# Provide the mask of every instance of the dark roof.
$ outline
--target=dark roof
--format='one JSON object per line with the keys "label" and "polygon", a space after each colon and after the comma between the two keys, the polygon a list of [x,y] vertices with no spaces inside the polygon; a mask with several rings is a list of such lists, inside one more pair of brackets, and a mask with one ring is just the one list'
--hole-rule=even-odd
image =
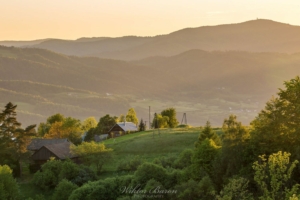
{"label": "dark roof", "polygon": [[138,131],[138,129],[136,125],[134,123],[130,122],[120,122],[116,124],[107,132],[109,133],[115,126],[119,126],[122,130],[126,132],[129,131],[134,131],[132,132],[137,131]]}
{"label": "dark roof", "polygon": [[27,146],[27,150],[36,151],[38,150],[43,146],[52,144],[56,144],[68,142],[68,140],[66,139],[42,139],[34,138],[36,139],[32,139],[31,143]]}
{"label": "dark roof", "polygon": [[62,159],[78,157],[78,156],[72,153],[71,154],[70,146],[73,144],[70,142],[65,142],[63,143],[53,144],[45,145],[44,147],[46,148],[54,154],[60,159]]}

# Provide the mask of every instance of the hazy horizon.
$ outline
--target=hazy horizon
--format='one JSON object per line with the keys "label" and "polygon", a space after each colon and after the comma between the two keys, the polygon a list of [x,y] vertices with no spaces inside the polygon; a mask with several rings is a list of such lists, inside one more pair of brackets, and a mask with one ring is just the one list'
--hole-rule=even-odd
{"label": "hazy horizon", "polygon": [[133,0],[125,1],[100,1],[90,0],[82,2],[77,0],[73,1],[45,1],[29,0],[25,2],[7,1],[1,1],[0,23],[2,28],[0,35],[0,40],[12,40],[23,41],[49,38],[68,39],[72,40],[84,37],[117,37],[133,35],[140,36],[152,36],[166,34],[178,30],[189,27],[212,26],[222,24],[238,23],[256,19],[266,19],[294,25],[300,25],[300,20],[298,13],[300,2],[295,0],[287,2],[280,0],[272,1],[268,0],[263,2],[257,0],[249,2],[232,0],[227,2],[219,0],[213,2],[209,1],[198,1],[194,0],[186,2],[166,0],[162,2],[156,1],[144,2]]}

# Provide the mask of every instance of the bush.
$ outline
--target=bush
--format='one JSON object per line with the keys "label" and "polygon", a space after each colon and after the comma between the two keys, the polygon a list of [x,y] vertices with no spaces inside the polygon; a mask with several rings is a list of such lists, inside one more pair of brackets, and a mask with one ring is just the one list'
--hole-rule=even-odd
{"label": "bush", "polygon": [[96,173],[89,168],[84,166],[79,166],[71,161],[71,160],[62,161],[56,160],[51,160],[49,161],[43,165],[41,171],[36,172],[33,177],[33,183],[38,187],[43,190],[46,190],[51,189],[56,187],[61,180],[66,179],[80,186],[89,181],[93,181],[96,180]]}
{"label": "bush", "polygon": [[165,156],[163,157],[162,157],[154,159],[153,163],[159,165],[160,165],[165,168],[172,167],[174,166],[174,161],[175,163],[176,157],[174,156]]}
{"label": "bush", "polygon": [[220,192],[220,196],[218,196],[218,199],[221,200],[251,200],[253,199],[252,194],[248,191],[247,186],[248,188],[248,180],[241,177],[237,177],[239,178],[231,178],[228,183],[224,186],[222,191]]}
{"label": "bush", "polygon": [[13,177],[12,174],[12,170],[8,167],[10,166],[5,165],[1,166],[0,164],[0,199],[18,199],[19,197],[19,193],[18,186],[16,181]]}
{"label": "bush", "polygon": [[173,199],[178,199],[182,200],[189,199],[204,199],[202,200],[210,199],[214,199],[215,193],[213,185],[209,177],[207,176],[206,175],[200,182],[194,181],[196,180],[191,179],[188,181],[176,186],[175,189],[178,192],[175,196],[174,194],[170,195],[172,198]]}
{"label": "bush", "polygon": [[145,185],[150,179],[154,179],[158,181],[163,184],[164,184],[168,177],[168,175],[165,169],[162,167],[158,165],[151,163],[145,163],[138,167],[138,168],[134,175],[134,183],[138,185]]}
{"label": "bush", "polygon": [[139,156],[135,156],[135,157],[129,160],[128,159],[124,160],[121,161],[118,166],[118,170],[121,171],[136,171],[139,166],[143,163],[143,161]]}
{"label": "bush", "polygon": [[70,160],[67,160],[62,163],[61,170],[59,174],[59,180],[65,179],[69,180],[73,180],[74,179],[78,176],[80,169],[78,165],[74,163]]}
{"label": "bush", "polygon": [[93,181],[97,180],[97,177],[95,172],[90,168],[86,166],[81,166],[76,177],[71,180],[71,182],[72,182],[77,185],[80,186],[89,181]]}
{"label": "bush", "polygon": [[121,192],[123,191],[121,190],[122,186],[124,186],[129,187],[131,182],[132,176],[123,176],[125,177],[112,178],[108,178],[104,180],[94,181],[96,182],[90,182],[77,189],[73,191],[69,198],[69,200],[79,200],[83,199],[90,200],[98,199],[109,200],[113,200],[126,194]]}
{"label": "bush", "polygon": [[59,175],[62,168],[62,162],[59,160],[57,160],[51,159],[41,166],[41,171],[36,172],[33,177],[33,184],[43,190],[47,190],[55,187],[59,182]]}
{"label": "bush", "polygon": [[185,150],[181,152],[178,158],[175,162],[174,166],[176,167],[174,168],[182,169],[191,165],[192,162],[193,150],[189,149],[185,149]]}
{"label": "bush", "polygon": [[57,186],[55,189],[54,193],[52,198],[55,200],[65,200],[69,198],[69,196],[72,192],[73,191],[78,188],[78,186],[71,182],[65,179],[63,179]]}

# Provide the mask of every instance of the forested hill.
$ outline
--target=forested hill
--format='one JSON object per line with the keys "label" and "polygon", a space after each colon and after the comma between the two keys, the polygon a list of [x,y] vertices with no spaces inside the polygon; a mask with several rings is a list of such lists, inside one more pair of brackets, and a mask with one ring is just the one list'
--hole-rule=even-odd
{"label": "forested hill", "polygon": [[256,53],[229,51],[225,52],[208,52],[200,50],[192,50],[170,57],[154,57],[132,62],[96,58],[92,57],[82,57],[68,56],[41,49],[26,48],[0,47],[0,102],[1,108],[10,101],[18,105],[19,120],[25,125],[44,121],[46,117],[59,112],[65,115],[82,119],[92,115],[98,118],[108,113],[116,115],[124,114],[130,106],[135,108],[139,118],[148,119],[148,106],[152,107],[152,114],[168,107],[175,107],[178,112],[178,119],[181,119],[183,112],[187,112],[189,124],[202,125],[209,119],[213,124],[218,125],[222,124],[224,118],[233,113],[241,116],[241,120],[245,123],[249,123],[270,98],[277,92],[277,88],[282,87],[283,81],[288,80],[299,74],[300,54],[264,53]]}
{"label": "forested hill", "polygon": [[[172,56],[193,49],[201,49],[207,51],[221,50],[222,51],[233,51],[268,52],[295,53],[300,51],[300,27],[268,20],[259,19],[236,24],[230,24],[214,26],[204,26],[196,28],[187,28],[169,34],[152,37],[141,37],[131,36],[115,38],[102,37],[98,38],[81,38],[77,40],[63,40],[53,39],[31,44],[29,43],[23,45],[26,46],[48,49],[57,52],[69,55],[86,56],[94,56],[104,58],[108,58],[126,60],[136,60],[153,56]],[[16,46],[21,44],[20,42],[8,44]],[[0,42],[0,44],[9,45],[6,43]]]}

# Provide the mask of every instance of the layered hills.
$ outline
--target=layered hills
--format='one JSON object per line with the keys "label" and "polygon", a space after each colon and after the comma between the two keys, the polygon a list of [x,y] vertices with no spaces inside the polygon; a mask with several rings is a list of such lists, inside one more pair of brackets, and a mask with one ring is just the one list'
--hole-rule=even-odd
{"label": "layered hills", "polygon": [[18,119],[25,125],[42,122],[49,116],[58,112],[63,114],[81,119],[94,115],[97,119],[107,113],[114,115],[125,114],[129,107],[135,107],[138,117],[148,121],[148,106],[151,106],[151,115],[168,107],[175,107],[178,112],[178,118],[180,122],[183,113],[187,113],[188,122],[193,125],[204,125],[206,120],[210,120],[214,125],[220,125],[225,117],[232,113],[237,114],[244,123],[249,123],[256,115],[259,110],[264,107],[266,101],[277,92],[277,88],[283,87],[283,81],[290,79],[299,74],[300,54],[246,52],[240,51],[206,51],[194,49],[172,56],[155,56],[144,59],[132,61],[125,61],[87,57],[70,56],[42,49],[7,47],[1,46],[0,51],[0,106],[3,107],[9,100],[18,105]]}
{"label": "layered hills", "polygon": [[300,52],[300,27],[268,20],[259,19],[236,24],[230,24],[214,26],[204,26],[196,28],[186,28],[169,34],[152,37],[142,37],[130,36],[115,38],[104,37],[94,38],[81,38],[77,40],[65,40],[51,39],[36,41],[33,43],[24,43],[16,42],[14,43],[0,42],[3,45],[22,46],[46,49],[68,55],[85,56],[93,56],[103,58],[126,60],[137,60],[153,56],[172,56],[193,49],[199,49],[207,51],[216,51],[214,50],[228,51],[272,52],[291,53]]}

